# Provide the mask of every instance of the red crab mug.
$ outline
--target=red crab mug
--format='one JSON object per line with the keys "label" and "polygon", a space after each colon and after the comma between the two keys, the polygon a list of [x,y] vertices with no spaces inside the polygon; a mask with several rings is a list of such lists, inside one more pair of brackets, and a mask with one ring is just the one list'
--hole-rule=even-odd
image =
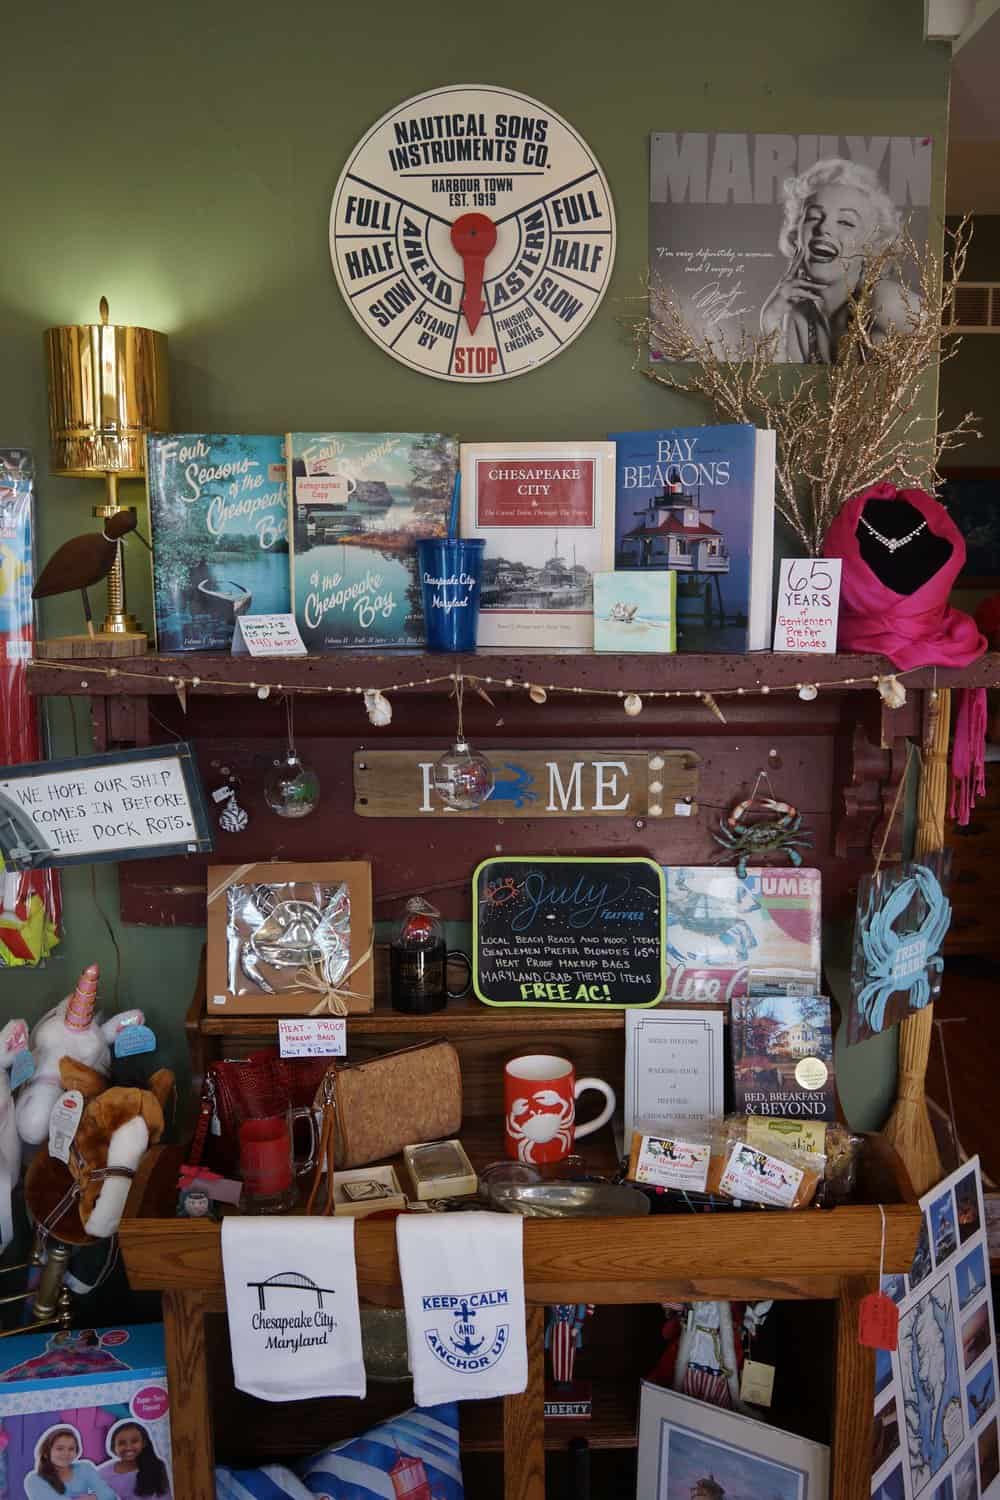
{"label": "red crab mug", "polygon": [[[565,1058],[543,1054],[529,1054],[514,1059],[505,1066],[505,1113],[506,1155],[531,1165],[560,1161],[572,1152],[575,1140],[596,1131],[610,1119],[616,1104],[615,1092],[604,1080],[589,1077],[576,1079],[573,1064]],[[576,1100],[588,1089],[604,1094],[605,1106],[598,1116],[581,1125],[575,1124]]]}

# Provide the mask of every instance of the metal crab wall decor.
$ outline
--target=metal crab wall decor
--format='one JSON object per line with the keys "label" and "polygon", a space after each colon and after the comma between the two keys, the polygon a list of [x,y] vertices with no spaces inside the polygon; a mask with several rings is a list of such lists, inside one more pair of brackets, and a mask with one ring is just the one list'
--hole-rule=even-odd
{"label": "metal crab wall decor", "polygon": [[[759,798],[752,796],[742,801],[720,819],[720,832],[712,835],[716,842],[722,846],[722,852],[715,856],[712,863],[736,862],[739,878],[745,880],[748,862],[756,863],[771,854],[786,853],[792,865],[801,867],[803,860],[799,848],[812,849],[812,837],[808,830],[802,829],[802,817],[792,804],[771,797]],[[763,814],[752,821],[747,821],[753,809],[760,809]]]}

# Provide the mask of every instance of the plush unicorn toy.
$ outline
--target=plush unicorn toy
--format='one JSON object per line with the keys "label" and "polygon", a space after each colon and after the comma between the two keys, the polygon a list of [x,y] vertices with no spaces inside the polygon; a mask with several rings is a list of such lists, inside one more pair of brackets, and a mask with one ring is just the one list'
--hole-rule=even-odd
{"label": "plush unicorn toy", "polygon": [[31,1033],[31,1048],[35,1063],[35,1073],[22,1089],[16,1105],[17,1131],[22,1141],[34,1147],[47,1141],[51,1111],[62,1092],[59,1066],[61,1057],[70,1057],[107,1077],[110,1071],[110,1046],[124,1025],[143,1020],[142,1013],[134,1010],[120,1013],[101,1025],[94,1020],[99,972],[98,965],[93,964],[83,971],[73,992],[37,1022]]}
{"label": "plush unicorn toy", "polygon": [[4,1249],[13,1237],[13,1228],[11,1196],[20,1171],[21,1150],[15,1117],[15,1107],[9,1083],[9,1071],[17,1054],[28,1046],[28,1030],[25,1020],[11,1020],[0,1032],[0,1252]]}

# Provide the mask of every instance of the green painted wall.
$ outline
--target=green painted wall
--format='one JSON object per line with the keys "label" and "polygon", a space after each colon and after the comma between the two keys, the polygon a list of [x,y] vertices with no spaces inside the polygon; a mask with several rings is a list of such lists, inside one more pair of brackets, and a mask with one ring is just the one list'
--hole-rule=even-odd
{"label": "green painted wall", "polygon": [[[32,445],[39,459],[40,556],[88,525],[95,486],[48,476],[42,330],[50,324],[93,320],[100,295],[108,295],[113,319],[160,327],[170,338],[174,425],[180,430],[439,429],[458,431],[464,439],[601,437],[615,428],[700,420],[701,410],[640,380],[617,322],[640,292],[646,259],[647,137],[652,129],[731,129],[930,134],[943,173],[949,58],[946,47],[923,44],[921,0],[772,0],[766,5],[724,0],[707,7],[669,0],[560,0],[524,9],[457,3],[348,6],[302,0],[283,7],[261,0],[175,0],[170,6],[107,0],[97,7],[23,3],[7,14],[0,133],[5,143],[3,256],[0,260],[0,445]],[[589,329],[563,357],[512,383],[466,389],[421,377],[383,356],[354,324],[334,283],[326,242],[330,197],[344,158],[363,130],[399,99],[454,81],[498,83],[535,95],[567,117],[597,151],[617,201],[620,241],[613,287]],[[145,1006],[178,1063],[183,1049],[178,1022],[190,996],[201,933],[115,926],[123,958],[121,1002]],[[59,960],[42,973],[2,975],[2,1011],[32,1015],[62,996],[80,965],[96,956],[110,973],[114,955],[92,901],[89,871],[66,876],[66,940]],[[845,1104],[859,1126],[880,1121],[893,1089],[895,1043],[890,1036],[853,1051],[841,1066]],[[80,628],[72,601],[55,601],[42,617],[48,634]],[[130,583],[133,605],[149,620],[148,590],[137,548]],[[56,747],[71,749],[68,704],[53,708]],[[106,911],[117,910],[112,875],[101,868],[96,885]]]}

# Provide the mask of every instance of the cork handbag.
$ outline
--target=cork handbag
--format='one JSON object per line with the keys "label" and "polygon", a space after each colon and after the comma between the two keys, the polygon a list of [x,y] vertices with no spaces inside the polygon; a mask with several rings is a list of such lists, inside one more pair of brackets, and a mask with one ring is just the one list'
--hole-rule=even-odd
{"label": "cork handbag", "polygon": [[349,1168],[387,1159],[399,1153],[405,1145],[457,1135],[462,1123],[462,1083],[459,1056],[450,1042],[434,1039],[354,1065],[329,1068],[320,1085],[314,1104],[332,1117],[329,1132],[335,1137],[335,1165],[340,1168]]}

